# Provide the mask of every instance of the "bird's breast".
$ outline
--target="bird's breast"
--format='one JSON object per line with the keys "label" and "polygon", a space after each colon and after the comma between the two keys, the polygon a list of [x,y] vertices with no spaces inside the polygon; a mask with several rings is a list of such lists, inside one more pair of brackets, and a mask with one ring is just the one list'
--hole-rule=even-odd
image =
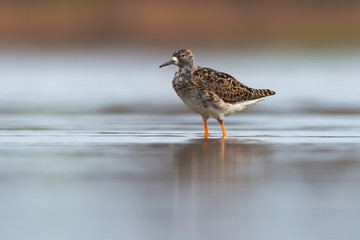
{"label": "bird's breast", "polygon": [[201,91],[195,87],[194,86],[191,82],[181,81],[175,81],[177,80],[173,81],[173,87],[177,94],[188,108],[197,113],[203,116],[207,117],[211,115],[213,115],[209,112],[212,108],[212,105],[205,96],[203,96],[204,92]]}
{"label": "bird's breast", "polygon": [[193,88],[191,80],[187,80],[176,76],[175,77],[172,82],[173,86],[174,89],[180,98],[186,97],[190,93]]}

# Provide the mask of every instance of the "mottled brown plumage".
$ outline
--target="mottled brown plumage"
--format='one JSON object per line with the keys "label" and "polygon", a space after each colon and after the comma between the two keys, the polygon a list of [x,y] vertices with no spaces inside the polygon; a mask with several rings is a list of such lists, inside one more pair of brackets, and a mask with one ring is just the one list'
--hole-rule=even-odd
{"label": "mottled brown plumage", "polygon": [[239,82],[233,77],[228,74],[224,73],[208,68],[199,67],[193,64],[194,56],[190,50],[182,49],[173,53],[173,59],[161,65],[160,67],[166,66],[172,64],[177,65],[179,68],[173,80],[173,87],[178,95],[189,108],[195,112],[199,113],[203,117],[206,139],[209,135],[207,128],[207,120],[211,117],[217,119],[222,126],[223,138],[227,135],[223,123],[224,117],[231,115],[248,107],[260,103],[265,96],[275,95],[274,91],[267,89],[253,89]]}
{"label": "mottled brown plumage", "polygon": [[215,94],[225,102],[228,103],[237,103],[255,99],[261,98],[275,94],[276,93],[268,89],[254,89],[246,86],[238,81],[233,77],[228,74],[216,71],[210,68],[197,67],[192,73],[193,79],[193,83],[201,89],[212,92]]}

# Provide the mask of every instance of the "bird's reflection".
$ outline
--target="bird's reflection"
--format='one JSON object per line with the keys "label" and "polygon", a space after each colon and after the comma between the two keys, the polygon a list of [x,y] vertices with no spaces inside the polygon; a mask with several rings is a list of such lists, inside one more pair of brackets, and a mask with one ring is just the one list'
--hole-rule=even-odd
{"label": "bird's reflection", "polygon": [[218,220],[234,208],[241,209],[241,205],[244,200],[243,196],[248,196],[254,185],[258,183],[262,184],[270,171],[267,171],[270,163],[269,159],[271,155],[269,149],[261,143],[248,140],[226,139],[208,139],[206,140],[193,140],[186,144],[182,145],[174,152],[173,173],[174,178],[173,197],[173,213],[176,218],[174,227],[179,231],[185,227],[194,235],[197,231],[197,224],[207,221],[209,217],[221,225],[211,226],[213,227],[225,227],[222,222]]}
{"label": "bird's reflection", "polygon": [[193,140],[179,148],[174,154],[174,167],[175,181],[178,187],[183,188],[189,186],[193,189],[201,185],[203,191],[205,185],[211,188],[222,187],[233,187],[243,183],[260,180],[266,178],[267,170],[270,163],[269,159],[270,151],[267,147],[259,142],[252,140],[230,139],[202,139],[200,140]]}

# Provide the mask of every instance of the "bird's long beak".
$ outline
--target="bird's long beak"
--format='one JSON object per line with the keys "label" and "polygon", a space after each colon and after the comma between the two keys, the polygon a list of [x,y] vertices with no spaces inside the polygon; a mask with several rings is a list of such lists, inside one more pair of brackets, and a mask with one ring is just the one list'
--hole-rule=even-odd
{"label": "bird's long beak", "polygon": [[159,66],[159,68],[161,68],[165,66],[172,65],[170,64],[177,65],[178,65],[178,59],[175,57],[174,56],[171,60]]}

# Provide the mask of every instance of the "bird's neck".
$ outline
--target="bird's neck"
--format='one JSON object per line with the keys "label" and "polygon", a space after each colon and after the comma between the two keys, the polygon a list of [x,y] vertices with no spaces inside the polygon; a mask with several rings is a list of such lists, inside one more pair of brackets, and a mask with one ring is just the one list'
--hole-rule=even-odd
{"label": "bird's neck", "polygon": [[187,80],[191,80],[191,73],[193,69],[193,64],[191,63],[192,64],[183,65],[185,66],[180,66],[178,72],[181,77]]}

